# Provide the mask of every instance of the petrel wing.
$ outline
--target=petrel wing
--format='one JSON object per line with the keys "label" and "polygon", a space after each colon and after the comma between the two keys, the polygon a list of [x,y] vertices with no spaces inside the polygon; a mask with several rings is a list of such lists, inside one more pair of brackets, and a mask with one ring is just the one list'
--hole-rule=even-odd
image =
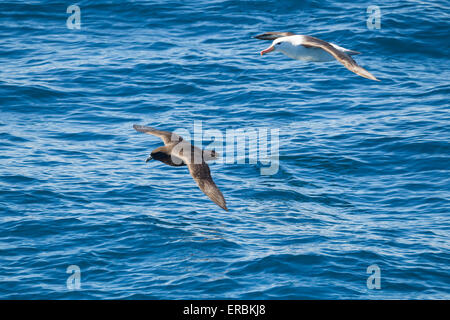
{"label": "petrel wing", "polygon": [[201,164],[189,163],[188,166],[191,175],[196,182],[198,186],[212,201],[225,210],[228,211],[225,200],[223,195],[212,179],[209,167],[204,160]]}
{"label": "petrel wing", "polygon": [[202,150],[184,141],[172,147],[171,154],[183,160],[183,162],[187,164],[190,173],[200,189],[214,202],[226,211],[228,211],[224,197],[212,179],[209,167],[205,158]]}
{"label": "petrel wing", "polygon": [[146,126],[138,125],[134,124],[133,127],[136,131],[145,133],[153,135],[162,139],[165,145],[167,145],[175,142],[179,142],[183,140],[182,137],[181,137],[174,133],[173,132],[165,131],[158,130],[154,128]]}

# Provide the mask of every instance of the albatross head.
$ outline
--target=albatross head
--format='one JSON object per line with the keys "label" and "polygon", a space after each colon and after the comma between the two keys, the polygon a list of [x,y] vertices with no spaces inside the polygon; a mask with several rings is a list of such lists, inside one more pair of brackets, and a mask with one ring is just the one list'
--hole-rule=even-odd
{"label": "albatross head", "polygon": [[261,56],[270,52],[275,51],[279,51],[283,53],[289,52],[290,51],[294,49],[294,47],[289,38],[290,37],[283,37],[281,38],[275,39],[272,43],[267,49],[263,50],[260,52]]}

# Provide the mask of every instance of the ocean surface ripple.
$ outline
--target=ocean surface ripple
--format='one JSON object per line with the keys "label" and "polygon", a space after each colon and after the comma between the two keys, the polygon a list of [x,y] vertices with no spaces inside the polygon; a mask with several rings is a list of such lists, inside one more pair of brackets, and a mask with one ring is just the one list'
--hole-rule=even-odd
{"label": "ocean surface ripple", "polygon": [[[79,30],[66,27],[68,1],[5,1],[0,4],[0,261],[0,299],[450,299],[450,117],[449,108],[450,86],[450,7],[448,1],[376,1],[381,10],[381,29],[367,28],[367,1],[172,1],[79,1],[82,22]],[[166,130],[187,129],[190,133],[200,120],[203,130],[254,129],[279,129],[279,171],[273,175],[260,175],[261,163],[212,163],[211,172],[227,201],[230,212],[222,211],[197,188],[185,168],[171,168],[159,163],[144,163],[147,154],[162,143],[156,138],[133,131],[132,123],[146,124]],[[258,53],[269,44],[251,37],[258,33],[279,30],[312,35],[363,53],[354,58],[382,81],[377,82],[358,77],[336,62],[310,65],[275,53],[262,57]],[[79,265],[81,289],[71,290],[67,287],[68,266]],[[367,267],[377,265],[381,271],[381,289],[369,289]]]}

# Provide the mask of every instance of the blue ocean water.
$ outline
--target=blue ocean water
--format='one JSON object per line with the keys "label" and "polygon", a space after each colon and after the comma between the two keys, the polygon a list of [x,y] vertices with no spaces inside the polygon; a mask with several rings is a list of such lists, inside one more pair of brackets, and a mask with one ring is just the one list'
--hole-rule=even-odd
{"label": "blue ocean water", "polygon": [[[449,97],[450,93],[450,5],[448,1],[238,1],[161,1],[4,1],[0,2],[0,299],[8,299],[354,299],[450,299],[450,133]],[[185,129],[191,131],[196,120],[205,130],[252,129],[279,129],[279,171],[273,175],[260,175],[260,163],[212,163],[211,173],[226,199],[230,212],[220,209],[197,188],[186,168],[172,168],[156,162],[143,163],[149,152],[162,144],[157,138],[133,131],[134,122],[168,130]],[[382,82],[371,81],[355,75],[336,62],[313,64],[292,60],[279,53],[258,55],[269,44],[251,37],[265,31],[290,31],[311,35],[363,53],[354,58]],[[80,7],[81,29],[68,29],[66,8],[73,3]],[[369,29],[367,6],[380,6],[380,29]],[[68,286],[68,266],[79,266],[79,289]],[[369,265],[379,269],[380,288],[368,289]]]}

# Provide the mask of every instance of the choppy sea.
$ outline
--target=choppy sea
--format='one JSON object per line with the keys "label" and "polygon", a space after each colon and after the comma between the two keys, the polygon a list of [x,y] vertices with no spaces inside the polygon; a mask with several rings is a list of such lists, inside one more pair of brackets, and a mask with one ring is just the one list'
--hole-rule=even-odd
{"label": "choppy sea", "polygon": [[[0,299],[450,299],[450,59],[450,5],[448,1],[218,1],[53,1],[4,1],[0,2]],[[279,154],[271,159],[279,166],[275,174],[261,175],[262,162],[211,163],[212,176],[227,200],[229,213],[216,206],[197,187],[186,168],[173,168],[157,162],[143,162],[151,150],[161,145],[160,139],[133,131],[134,122],[166,130],[192,131],[196,122],[204,129],[224,133],[231,129],[279,131]],[[382,81],[372,81],[356,76],[337,62],[315,64],[292,60],[279,53],[258,55],[269,43],[251,37],[267,31],[291,31],[314,36],[363,53],[354,59]],[[80,26],[73,11],[66,12],[70,4],[79,6]]]}

